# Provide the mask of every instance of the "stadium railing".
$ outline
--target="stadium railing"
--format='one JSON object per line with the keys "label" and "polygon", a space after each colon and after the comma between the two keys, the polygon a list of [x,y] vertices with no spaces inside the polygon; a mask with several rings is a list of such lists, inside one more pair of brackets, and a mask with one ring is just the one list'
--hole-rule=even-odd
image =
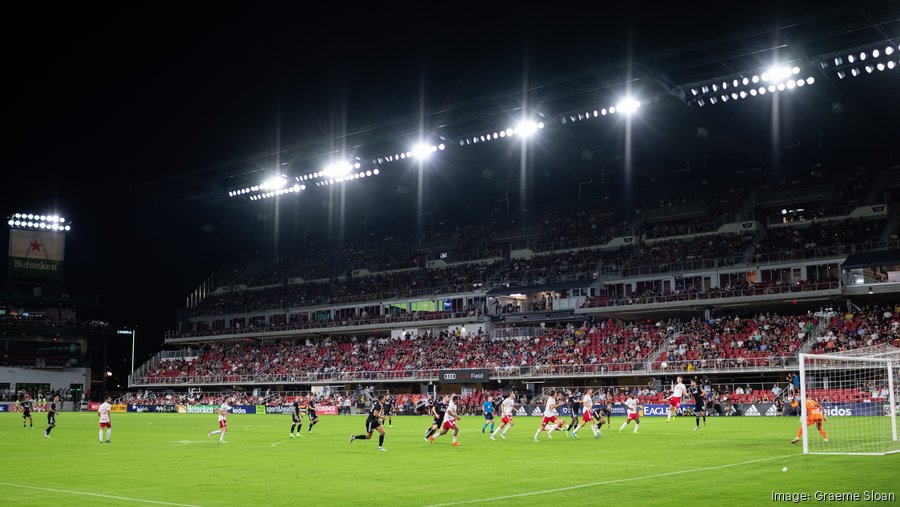
{"label": "stadium railing", "polygon": [[659,303],[700,300],[717,300],[731,298],[797,293],[839,289],[841,284],[837,281],[805,284],[788,284],[777,286],[753,287],[725,290],[716,290],[697,292],[682,292],[670,294],[640,297],[597,299],[588,301],[584,306],[585,308],[623,306]]}
{"label": "stadium railing", "polygon": [[799,364],[797,356],[765,356],[761,357],[721,358],[692,360],[666,361],[666,368],[662,368],[659,361],[648,366],[648,373],[663,373],[667,374],[678,373],[714,373],[727,372],[731,373],[738,372],[762,372],[776,370],[797,369]]}
{"label": "stadium railing", "polygon": [[[611,377],[625,375],[684,373],[699,372],[707,373],[783,371],[797,367],[797,357],[770,357],[755,359],[744,359],[744,364],[734,366],[688,369],[688,364],[697,361],[669,361],[666,369],[656,370],[647,367],[643,361],[624,363],[512,366],[499,366],[489,367],[491,379],[507,380],[594,377]],[[286,374],[232,375],[225,374],[171,377],[129,377],[129,387],[214,385],[283,384],[315,384],[333,382],[357,382],[361,381],[404,382],[437,381],[441,369],[420,369],[393,371],[340,371],[320,373],[314,372]]]}
{"label": "stadium railing", "polygon": [[343,327],[392,324],[397,323],[409,323],[471,318],[478,319],[480,315],[470,315],[470,312],[432,312],[424,315],[411,315],[396,317],[382,317],[358,320],[324,321],[320,322],[298,323],[275,326],[203,330],[180,333],[171,331],[166,334],[166,339],[214,336],[225,336],[254,334],[258,335],[264,333],[294,331]]}

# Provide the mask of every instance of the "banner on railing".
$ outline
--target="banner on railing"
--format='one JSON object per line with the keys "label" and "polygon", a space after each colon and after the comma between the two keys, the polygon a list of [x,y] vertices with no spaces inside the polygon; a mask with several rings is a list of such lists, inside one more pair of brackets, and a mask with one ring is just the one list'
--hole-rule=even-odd
{"label": "banner on railing", "polygon": [[128,411],[127,409],[127,405],[125,404],[112,404],[111,407],[110,412],[115,413],[124,413]]}
{"label": "banner on railing", "polygon": [[186,413],[193,414],[213,414],[217,412],[217,406],[213,405],[186,405]]}
{"label": "banner on railing", "polygon": [[467,383],[486,382],[490,380],[490,370],[486,369],[457,369],[453,370],[440,370],[439,381],[441,383]]}
{"label": "banner on railing", "polygon": [[317,415],[338,415],[338,407],[334,405],[317,405],[315,409]]}
{"label": "banner on railing", "polygon": [[265,406],[265,414],[290,414],[292,411],[292,405],[278,405],[276,406]]}
{"label": "banner on railing", "polygon": [[0,413],[8,412],[8,404],[0,404]]}
{"label": "banner on railing", "polygon": [[100,403],[98,402],[88,402],[88,410],[91,411],[96,411],[99,409]]}
{"label": "banner on railing", "polygon": [[846,403],[822,402],[822,406],[827,417],[842,416],[875,416],[888,414],[890,410],[890,404],[882,402],[856,402]]}
{"label": "banner on railing", "polygon": [[128,406],[127,411],[130,412],[143,413],[147,412],[164,413],[177,413],[177,405],[153,405],[133,404]]}
{"label": "banner on railing", "polygon": [[[643,409],[642,416],[668,416],[669,404],[643,404]],[[690,414],[693,409],[693,404],[682,403],[678,410],[678,415],[683,415]],[[623,411],[620,415],[624,415],[627,413]],[[614,415],[616,413],[614,405]],[[624,404],[623,406],[622,405],[624,411]]]}
{"label": "banner on railing", "polygon": [[752,417],[761,416],[778,416],[778,408],[772,403],[754,403],[752,404],[736,404],[736,407],[740,415]]}

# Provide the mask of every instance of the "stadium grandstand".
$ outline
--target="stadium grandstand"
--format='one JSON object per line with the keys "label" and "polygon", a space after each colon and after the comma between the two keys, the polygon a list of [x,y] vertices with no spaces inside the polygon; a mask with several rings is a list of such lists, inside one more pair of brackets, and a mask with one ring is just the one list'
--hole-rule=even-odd
{"label": "stadium grandstand", "polygon": [[[128,384],[135,389],[249,386],[300,391],[323,385],[373,383],[419,393],[445,369],[487,369],[492,381],[478,388],[497,389],[504,381],[532,393],[536,381],[566,379],[583,383],[594,377],[625,383],[683,372],[779,379],[798,370],[798,354],[853,347],[858,329],[870,336],[861,343],[896,345],[896,266],[900,265],[897,140],[890,129],[869,128],[879,112],[871,108],[848,114],[848,86],[861,92],[889,73],[849,81],[833,28],[809,21],[810,44],[736,54],[722,46],[699,66],[692,46],[639,58],[641,66],[626,100],[603,68],[533,84],[527,105],[519,90],[449,106],[442,112],[356,128],[341,141],[353,147],[343,160],[324,155],[326,138],[141,184],[132,190],[223,229],[244,254],[208,272],[187,297],[162,351],[133,371]],[[624,127],[648,150],[626,151],[617,132]],[[761,109],[779,124],[777,135],[753,113]],[[418,133],[414,148],[386,130]],[[229,225],[196,208],[197,202],[230,218]],[[589,91],[573,84],[573,78],[595,83]],[[279,160],[276,170],[258,170]]]}

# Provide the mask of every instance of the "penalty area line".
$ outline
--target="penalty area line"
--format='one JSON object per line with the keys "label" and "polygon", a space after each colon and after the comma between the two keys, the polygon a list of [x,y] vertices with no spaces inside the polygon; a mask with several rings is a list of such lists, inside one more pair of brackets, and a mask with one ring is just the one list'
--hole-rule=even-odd
{"label": "penalty area line", "polygon": [[784,455],[723,465],[675,471],[671,472],[648,475],[604,481],[595,482],[551,489],[527,492],[501,496],[427,505],[427,507],[443,507],[497,501],[539,495],[556,493],[605,485],[659,478],[692,473],[716,470],[788,458],[798,456],[796,455]]}
{"label": "penalty area line", "polygon": [[196,505],[168,502],[119,496],[88,492],[70,490],[53,488],[40,487],[18,484],[4,482],[0,482],[0,487],[4,486],[8,487],[48,492],[95,497],[100,498],[158,505],[162,505],[182,507],[200,507]]}

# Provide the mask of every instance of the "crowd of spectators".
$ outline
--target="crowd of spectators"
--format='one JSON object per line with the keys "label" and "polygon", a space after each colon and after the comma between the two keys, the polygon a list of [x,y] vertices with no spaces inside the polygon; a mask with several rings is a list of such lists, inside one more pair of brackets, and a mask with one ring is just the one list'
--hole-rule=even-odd
{"label": "crowd of spectators", "polygon": [[145,375],[149,382],[171,383],[191,377],[216,377],[226,381],[234,381],[249,376],[260,382],[273,381],[289,376],[297,379],[322,377],[352,379],[359,372],[376,372],[372,378],[409,378],[409,373],[451,368],[485,368],[512,373],[519,371],[550,371],[561,368],[580,368],[586,371],[628,371],[639,368],[675,329],[675,323],[625,323],[611,320],[556,329],[546,328],[539,336],[504,338],[489,335],[480,329],[466,332],[459,328],[455,331],[428,332],[420,336],[380,337],[329,337],[322,340],[296,339],[289,342],[270,342],[231,344],[207,344],[190,359],[162,360],[158,366]]}
{"label": "crowd of spectators", "polygon": [[850,247],[860,244],[875,243],[880,240],[885,224],[885,220],[854,219],[815,221],[806,226],[798,225],[787,227],[769,227],[764,237],[755,246],[755,259],[760,262],[775,254],[785,260],[809,258],[813,256],[834,255],[851,253]]}
{"label": "crowd of spectators", "polygon": [[665,370],[661,364],[667,361],[667,368],[691,371],[698,371],[706,369],[737,368],[760,366],[782,366],[778,359],[790,356],[794,356],[807,337],[811,335],[817,323],[814,316],[780,316],[776,314],[761,314],[751,318],[728,317],[708,321],[694,319],[684,325],[680,335],[669,339],[664,353],[654,363],[654,370]]}
{"label": "crowd of spectators", "polygon": [[900,306],[870,306],[857,311],[836,314],[830,318],[826,330],[822,335],[817,337],[816,342],[810,351],[812,353],[824,353],[843,352],[860,348],[888,344],[900,348]]}

